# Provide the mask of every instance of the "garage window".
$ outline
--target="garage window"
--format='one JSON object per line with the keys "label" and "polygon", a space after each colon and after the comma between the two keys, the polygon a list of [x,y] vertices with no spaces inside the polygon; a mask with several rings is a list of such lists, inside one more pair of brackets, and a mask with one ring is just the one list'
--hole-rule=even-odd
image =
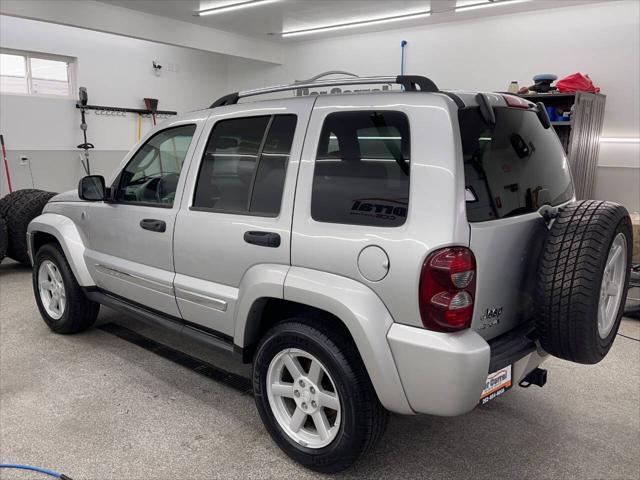
{"label": "garage window", "polygon": [[67,97],[74,96],[75,59],[61,56],[2,49],[0,53],[0,92],[4,94],[16,94],[42,96]]}
{"label": "garage window", "polygon": [[313,219],[322,222],[388,227],[400,226],[406,221],[409,194],[410,142],[408,118],[402,113],[394,111],[355,111],[329,114],[325,120],[321,134],[314,172],[311,209]]}
{"label": "garage window", "polygon": [[296,115],[279,115],[242,118],[220,121],[214,126],[202,162],[196,188],[193,209],[230,213],[264,216],[275,216],[279,215],[287,167],[296,124]]}

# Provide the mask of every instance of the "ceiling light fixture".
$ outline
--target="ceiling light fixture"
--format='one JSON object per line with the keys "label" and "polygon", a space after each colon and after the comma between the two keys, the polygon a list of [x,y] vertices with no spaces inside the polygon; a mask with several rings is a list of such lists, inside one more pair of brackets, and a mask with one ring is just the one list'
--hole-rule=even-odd
{"label": "ceiling light fixture", "polygon": [[284,38],[338,30],[344,29],[361,27],[414,19],[419,18],[425,18],[431,15],[431,10],[407,14],[363,20],[355,21],[344,23],[317,27],[297,30],[292,31],[282,32],[281,36]]}
{"label": "ceiling light fixture", "polygon": [[281,0],[250,0],[224,5],[219,7],[215,7],[202,10],[194,13],[195,16],[203,16],[221,13],[224,13],[241,9],[250,7],[259,6],[270,3],[276,2]]}
{"label": "ceiling light fixture", "polygon": [[477,3],[469,5],[460,6],[455,8],[455,12],[463,11],[467,11],[491,7],[521,3],[527,2],[532,0],[486,0],[485,2]]}

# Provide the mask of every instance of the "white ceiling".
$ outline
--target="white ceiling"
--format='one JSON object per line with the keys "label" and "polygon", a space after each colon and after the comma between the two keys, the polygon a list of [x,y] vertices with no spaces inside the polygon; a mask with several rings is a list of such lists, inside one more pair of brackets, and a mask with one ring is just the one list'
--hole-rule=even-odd
{"label": "white ceiling", "polygon": [[[236,3],[240,0],[100,0],[105,3],[216,29],[259,38],[280,41],[296,41],[333,36],[440,23],[551,8],[576,6],[606,0],[531,0],[513,4],[455,13],[456,0],[283,0],[238,10],[199,17],[193,14],[199,10]],[[290,39],[282,39],[278,34],[284,31],[301,29],[411,13],[428,10],[430,6],[433,13],[430,17],[367,27],[363,27],[303,36]]]}

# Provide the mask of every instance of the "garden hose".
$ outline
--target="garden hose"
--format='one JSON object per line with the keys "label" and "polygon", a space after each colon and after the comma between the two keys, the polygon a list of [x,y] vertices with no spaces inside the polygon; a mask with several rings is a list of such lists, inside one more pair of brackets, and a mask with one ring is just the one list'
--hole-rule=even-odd
{"label": "garden hose", "polygon": [[63,480],[72,480],[71,478],[63,474],[47,469],[33,466],[18,464],[0,464],[0,468],[8,468],[25,470],[37,472],[46,475]]}

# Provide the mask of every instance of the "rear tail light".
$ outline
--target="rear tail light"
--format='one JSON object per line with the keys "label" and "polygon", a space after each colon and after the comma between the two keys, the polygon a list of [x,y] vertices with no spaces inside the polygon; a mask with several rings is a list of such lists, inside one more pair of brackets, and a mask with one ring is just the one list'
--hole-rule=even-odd
{"label": "rear tail light", "polygon": [[473,313],[475,286],[476,268],[475,259],[471,250],[465,247],[448,247],[436,251],[428,256],[422,268],[419,291],[420,312],[423,324],[427,329],[435,331],[446,332],[461,330],[470,327]]}

